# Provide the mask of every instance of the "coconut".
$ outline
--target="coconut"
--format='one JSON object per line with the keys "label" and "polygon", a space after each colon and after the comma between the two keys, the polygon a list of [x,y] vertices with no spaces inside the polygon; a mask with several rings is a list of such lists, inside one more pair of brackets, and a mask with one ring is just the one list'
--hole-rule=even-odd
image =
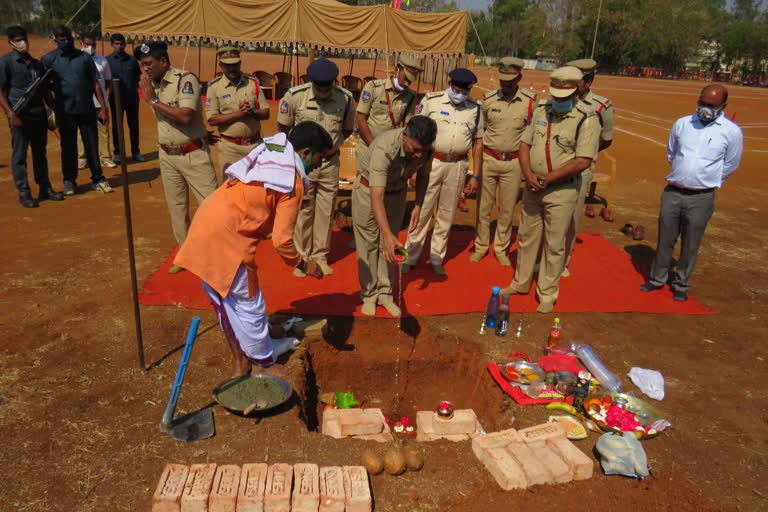
{"label": "coconut", "polygon": [[366,469],[368,473],[372,475],[376,475],[380,473],[384,467],[384,464],[380,456],[372,451],[365,451],[362,455],[362,464]]}
{"label": "coconut", "polygon": [[405,459],[402,453],[398,450],[394,449],[390,449],[385,455],[384,460],[384,467],[388,474],[397,475],[405,471],[406,467]]}
{"label": "coconut", "polygon": [[422,468],[424,463],[423,458],[419,452],[415,450],[407,450],[404,456],[407,468],[411,471],[417,471]]}

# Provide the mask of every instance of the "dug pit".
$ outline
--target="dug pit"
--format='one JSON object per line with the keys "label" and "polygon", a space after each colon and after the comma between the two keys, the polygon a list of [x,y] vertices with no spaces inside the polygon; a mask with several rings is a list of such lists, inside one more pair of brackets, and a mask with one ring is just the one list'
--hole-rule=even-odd
{"label": "dug pit", "polygon": [[318,397],[338,391],[352,392],[360,408],[380,408],[387,418],[400,418],[406,415],[414,424],[417,410],[435,410],[440,401],[449,400],[455,409],[474,409],[485,432],[509,427],[509,405],[486,369],[488,357],[482,354],[477,342],[460,338],[440,327],[421,327],[417,319],[404,319],[400,330],[396,320],[338,318],[330,320],[326,336],[309,341],[304,357],[304,387],[299,393],[300,415],[311,431],[317,429],[324,405]]}

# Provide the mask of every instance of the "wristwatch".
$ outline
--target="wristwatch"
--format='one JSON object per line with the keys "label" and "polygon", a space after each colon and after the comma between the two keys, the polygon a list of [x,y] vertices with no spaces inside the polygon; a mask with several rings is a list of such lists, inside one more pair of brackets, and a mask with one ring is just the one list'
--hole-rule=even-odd
{"label": "wristwatch", "polygon": [[159,104],[159,99],[156,97],[152,99],[150,103],[151,103],[151,107],[154,107],[158,102]]}

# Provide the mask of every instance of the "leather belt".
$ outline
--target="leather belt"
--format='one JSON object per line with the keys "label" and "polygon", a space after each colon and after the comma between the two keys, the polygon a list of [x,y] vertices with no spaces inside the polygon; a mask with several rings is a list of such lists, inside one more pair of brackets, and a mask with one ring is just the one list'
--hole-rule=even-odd
{"label": "leather belt", "polygon": [[[360,175],[359,177],[359,181],[361,185],[365,186],[366,188],[370,188],[369,182],[368,179]],[[395,190],[386,190],[385,188],[385,194],[389,194],[398,193],[405,189],[405,187]]]}
{"label": "leather belt", "polygon": [[159,146],[166,154],[171,155],[183,155],[202,148],[204,144],[202,139],[196,139],[187,144],[181,145],[171,145],[159,144]]}
{"label": "leather belt", "polygon": [[446,153],[434,152],[433,157],[443,162],[457,162],[463,160],[467,157],[467,153],[460,154]]}
{"label": "leather belt", "polygon": [[229,142],[239,145],[251,145],[256,143],[261,140],[260,136],[250,137],[232,137],[224,135],[221,135],[221,138]]}
{"label": "leather belt", "polygon": [[518,151],[510,152],[498,152],[484,146],[483,152],[499,160],[506,161],[510,161],[518,158],[519,153]]}
{"label": "leather belt", "polygon": [[682,188],[668,183],[667,188],[671,189],[684,195],[695,195],[699,194],[708,193],[715,191],[715,188],[699,189],[692,189]]}

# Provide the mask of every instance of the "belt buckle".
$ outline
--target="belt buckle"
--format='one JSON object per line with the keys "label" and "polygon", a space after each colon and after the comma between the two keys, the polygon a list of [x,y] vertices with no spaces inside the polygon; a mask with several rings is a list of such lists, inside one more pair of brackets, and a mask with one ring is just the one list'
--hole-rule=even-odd
{"label": "belt buckle", "polygon": [[509,152],[501,152],[502,160],[507,160],[510,154]]}
{"label": "belt buckle", "polygon": [[444,156],[447,159],[444,161],[448,162],[451,162],[456,161],[455,154],[451,152],[452,153],[445,153]]}

